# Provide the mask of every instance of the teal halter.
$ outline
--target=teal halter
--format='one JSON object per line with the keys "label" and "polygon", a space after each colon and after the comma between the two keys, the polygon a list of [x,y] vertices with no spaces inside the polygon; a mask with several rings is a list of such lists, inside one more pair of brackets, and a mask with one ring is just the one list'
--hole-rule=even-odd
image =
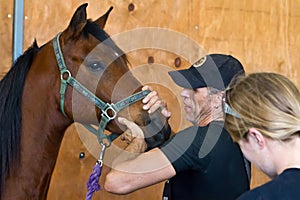
{"label": "teal halter", "polygon": [[[116,118],[118,112],[128,106],[142,99],[147,96],[150,92],[149,90],[142,91],[128,97],[116,103],[106,103],[104,102],[96,96],[73,77],[72,77],[71,73],[66,66],[60,46],[59,42],[59,38],[62,33],[58,33],[53,40],[53,45],[54,51],[59,68],[61,76],[60,95],[61,96],[60,101],[60,107],[62,112],[65,117],[67,116],[64,110],[64,102],[66,89],[68,84],[71,86],[90,101],[102,111],[101,118],[99,125],[97,130],[90,125],[84,124],[87,129],[98,137],[98,142],[103,145],[108,146],[111,144],[112,140],[116,138],[117,136],[113,134],[107,136],[104,132],[106,126],[108,122]],[[108,111],[112,111],[112,115],[108,115]],[[67,74],[67,78],[65,80],[64,75]]]}

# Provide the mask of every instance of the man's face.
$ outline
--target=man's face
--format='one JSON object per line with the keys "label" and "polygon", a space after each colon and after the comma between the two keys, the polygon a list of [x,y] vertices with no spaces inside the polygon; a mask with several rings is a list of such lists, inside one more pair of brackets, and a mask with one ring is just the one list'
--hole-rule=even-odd
{"label": "man's face", "polygon": [[184,109],[186,113],[186,119],[194,124],[199,124],[199,121],[204,118],[210,114],[211,108],[210,98],[209,91],[207,87],[203,87],[205,88],[199,88],[195,90],[191,89],[183,89],[181,93],[183,100],[184,105]]}

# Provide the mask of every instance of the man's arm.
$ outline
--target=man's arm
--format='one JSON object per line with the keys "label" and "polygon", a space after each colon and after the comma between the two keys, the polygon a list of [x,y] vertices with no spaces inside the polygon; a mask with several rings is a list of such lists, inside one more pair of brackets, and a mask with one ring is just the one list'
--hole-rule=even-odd
{"label": "man's arm", "polygon": [[147,145],[144,139],[143,133],[141,129],[134,123],[124,118],[118,118],[119,122],[124,125],[129,129],[124,133],[124,139],[130,142],[128,146],[122,152],[113,162],[111,171],[109,173],[106,177],[104,188],[111,193],[125,194],[136,190],[168,179],[175,175],[175,171],[173,167],[167,158],[160,149],[156,148],[150,151],[143,153],[147,148]]}
{"label": "man's arm", "polygon": [[[118,118],[119,122],[128,128],[124,135],[126,140],[130,142],[128,146],[124,150],[113,162],[111,171],[107,174],[104,186],[107,191],[119,194],[124,194],[155,184],[173,177],[176,173],[172,165],[168,159],[159,148],[155,148],[145,153],[143,153],[148,147],[144,139],[144,134],[140,127],[124,118]],[[153,91],[143,99],[144,106],[143,109],[148,111],[150,114],[155,112],[155,110],[160,109],[165,117],[169,118],[172,114],[166,109],[166,104],[163,100],[159,98],[156,91]],[[152,90],[149,86],[145,86],[143,90],[149,89]]]}
{"label": "man's arm", "polygon": [[[124,162],[120,162],[113,164],[113,168],[106,177],[104,188],[108,191],[114,193],[121,194],[125,194],[136,190],[142,188],[155,184],[173,177],[176,173],[173,167],[169,161],[160,149],[156,148],[149,151],[141,154],[132,160],[128,160]],[[127,148],[135,142],[134,140]],[[124,158],[122,154],[118,157]]]}

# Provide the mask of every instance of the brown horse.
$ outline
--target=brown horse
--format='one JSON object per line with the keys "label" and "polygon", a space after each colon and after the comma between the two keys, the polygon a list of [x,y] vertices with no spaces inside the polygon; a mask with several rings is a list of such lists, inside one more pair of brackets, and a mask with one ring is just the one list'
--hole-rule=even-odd
{"label": "brown horse", "polygon": [[[75,12],[67,28],[56,39],[58,44],[50,41],[41,47],[37,46],[36,42],[20,57],[0,82],[0,173],[1,183],[0,188],[1,199],[46,199],[50,181],[65,130],[75,121],[85,124],[98,124],[104,114],[113,119],[107,121],[106,129],[112,132],[120,134],[122,129],[113,118],[118,113],[111,106],[104,112],[96,103],[94,98],[98,98],[104,102],[117,102],[127,97],[133,93],[141,90],[141,85],[131,73],[128,68],[128,62],[125,55],[110,38],[103,29],[111,9],[95,21],[87,20],[86,15],[86,4],[82,4]],[[141,102],[137,102],[118,114],[130,118],[140,125],[145,125],[145,121],[149,120],[149,116],[143,112]],[[66,69],[61,71],[61,58],[55,59],[58,51],[63,55]],[[76,77],[75,85],[70,84],[60,85],[71,77]],[[55,45],[59,45],[61,50],[53,51]],[[85,86],[78,89],[78,83]],[[93,92],[86,92],[83,88],[86,88]],[[120,81],[125,74],[126,78]],[[92,94],[87,97],[86,93]],[[100,43],[102,47],[98,49]]]}

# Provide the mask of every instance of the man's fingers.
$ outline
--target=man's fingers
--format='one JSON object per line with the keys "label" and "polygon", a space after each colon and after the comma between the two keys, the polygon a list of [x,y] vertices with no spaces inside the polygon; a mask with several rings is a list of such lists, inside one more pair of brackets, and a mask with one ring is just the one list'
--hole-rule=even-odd
{"label": "man's fingers", "polygon": [[169,111],[165,108],[163,109],[162,109],[161,113],[167,118],[169,118],[171,116],[171,112]]}
{"label": "man's fingers", "polygon": [[130,121],[125,118],[121,117],[118,117],[119,124],[120,122],[121,124],[126,126],[127,128],[131,130],[135,128],[134,124],[135,126],[135,123],[131,121]]}
{"label": "man's fingers", "polygon": [[123,125],[127,126],[128,119],[127,121],[127,119],[122,117],[118,117],[118,122]]}
{"label": "man's fingers", "polygon": [[129,144],[134,138],[132,135],[131,131],[128,129],[120,136],[120,138],[123,142],[124,141]]}
{"label": "man's fingers", "polygon": [[136,124],[134,122],[130,121],[125,118],[122,117],[118,117],[119,124],[120,122],[121,124],[126,126],[129,130],[128,130],[125,132],[129,131],[132,137],[138,137],[143,138],[144,136],[142,129]]}
{"label": "man's fingers", "polygon": [[145,90],[151,90],[152,92],[152,88],[150,86],[146,85],[142,87],[143,92]]}
{"label": "man's fingers", "polygon": [[156,91],[152,91],[141,101],[145,104],[147,104],[152,98],[157,97],[158,97],[157,92]]}
{"label": "man's fingers", "polygon": [[144,110],[148,110],[151,109],[153,110],[153,108],[151,107],[155,106],[156,106],[156,107],[161,105],[161,101],[158,96],[154,96],[152,97],[151,97],[143,107]]}
{"label": "man's fingers", "polygon": [[148,111],[149,115],[151,113],[153,113],[161,107],[159,103],[155,103],[157,104],[152,105]]}
{"label": "man's fingers", "polygon": [[151,87],[146,85],[146,86],[143,87],[142,90],[147,90],[147,89],[151,90],[151,92],[141,101],[144,103],[143,108],[144,110],[148,110],[148,113],[153,113],[158,109],[160,108],[163,115],[168,118],[171,116],[171,112],[169,110],[168,112],[167,106],[165,101],[159,98],[158,94],[156,91],[152,91]]}

